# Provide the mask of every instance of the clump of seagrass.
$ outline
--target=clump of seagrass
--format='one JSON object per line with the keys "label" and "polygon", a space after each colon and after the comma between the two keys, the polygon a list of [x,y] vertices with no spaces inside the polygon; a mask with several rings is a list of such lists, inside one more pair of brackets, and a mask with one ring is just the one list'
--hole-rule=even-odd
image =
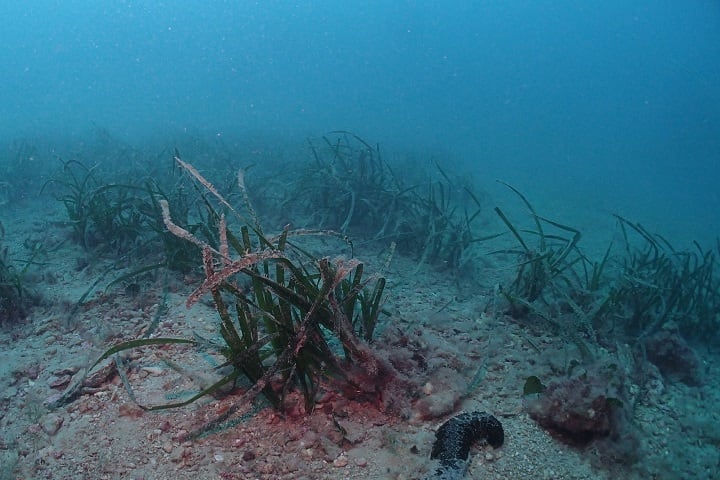
{"label": "clump of seagrass", "polygon": [[322,227],[337,229],[344,234],[351,233],[378,238],[392,238],[398,235],[399,222],[409,205],[411,187],[403,185],[381,154],[379,146],[374,147],[357,135],[344,131],[335,131],[323,137],[319,145],[309,142],[313,159],[312,168],[306,169],[296,193],[288,200],[288,207],[300,206],[305,213],[311,215],[313,223]]}
{"label": "clump of seagrass", "polygon": [[[204,349],[213,348],[226,359],[218,368],[223,376],[212,384],[177,401],[156,405],[140,405],[143,409],[156,410],[186,405],[244,377],[252,384],[234,407],[225,414],[224,419],[261,394],[276,408],[282,410],[289,391],[298,388],[304,396],[306,411],[311,411],[322,385],[354,393],[366,399],[382,399],[381,392],[395,376],[392,367],[376,356],[369,344],[383,304],[385,280],[380,276],[365,278],[363,263],[356,259],[334,258],[316,258],[292,243],[290,238],[298,235],[329,234],[333,232],[293,231],[286,227],[278,236],[271,237],[264,234],[247,195],[242,170],[237,178],[249,220],[235,208],[193,167],[176,155],[173,160],[209,193],[201,193],[208,210],[208,220],[217,231],[217,237],[205,242],[173,221],[167,199],[158,200],[164,223],[171,233],[201,248],[205,280],[187,299],[188,308],[209,294],[220,317],[220,343],[216,340],[169,338],[143,338],[122,343],[107,350],[92,367],[122,351],[143,346],[187,344]],[[230,226],[225,212],[232,216],[238,227],[237,234]]]}
{"label": "clump of seagrass", "polygon": [[33,303],[33,295],[30,295],[27,283],[24,279],[24,275],[28,266],[33,263],[32,257],[26,261],[25,268],[18,268],[10,258],[8,245],[4,245],[5,232],[4,227],[0,222],[0,327],[14,325],[18,323],[27,316],[29,310]]}
{"label": "clump of seagrass", "polygon": [[618,324],[629,338],[643,339],[663,331],[676,329],[687,340],[711,342],[717,341],[720,323],[720,279],[719,271],[720,241],[716,241],[715,248],[705,249],[695,241],[691,250],[677,250],[662,236],[650,233],[640,224],[616,215],[622,234],[625,252],[620,267],[620,272],[608,295],[613,306],[612,316],[608,315],[606,322],[610,325]]}
{"label": "clump of seagrass", "polygon": [[[369,341],[381,310],[385,280],[377,277],[373,289],[366,289],[369,280],[363,280],[363,265],[358,259],[328,258],[316,259],[291,243],[289,237],[295,235],[328,234],[332,232],[291,231],[286,227],[278,237],[267,237],[262,230],[245,188],[243,170],[238,175],[238,182],[251,222],[233,208],[199,172],[176,155],[175,161],[189,173],[224,207],[243,223],[237,236],[228,227],[225,214],[212,212],[218,219],[218,247],[214,248],[172,222],[167,202],[160,200],[164,221],[170,232],[201,247],[206,280],[187,298],[188,307],[197,302],[203,295],[211,294],[221,321],[220,332],[225,343],[223,350],[227,362],[254,383],[248,395],[253,396],[261,392],[275,407],[282,408],[284,395],[294,384],[301,388],[308,409],[312,408],[320,381],[331,378],[352,382],[345,374],[344,362],[359,364],[373,381],[384,382],[383,376],[389,373],[358,334],[362,334]],[[238,275],[250,280],[251,287],[244,292]],[[339,348],[330,343],[331,337],[339,342]]]}
{"label": "clump of seagrass", "polygon": [[[576,229],[538,215],[532,205],[520,191],[508,184],[501,182],[512,190],[520,199],[531,215],[534,229],[518,229],[498,206],[495,211],[517,242],[518,247],[499,250],[492,253],[512,254],[518,257],[517,272],[511,283],[500,288],[500,292],[508,302],[510,315],[518,319],[529,319],[539,321],[542,326],[557,334],[562,334],[575,344],[586,360],[593,359],[592,347],[596,344],[596,336],[591,320],[595,316],[594,312],[604,304],[586,306],[572,297],[579,298],[577,285],[581,276],[576,270],[582,267],[586,271],[588,261],[577,246],[582,234]],[[591,284],[598,283],[607,255],[600,264],[594,264],[592,274],[586,274],[584,283],[589,286],[582,291],[589,289]],[[558,307],[568,305],[570,316],[558,311]],[[530,239],[536,239],[535,246]]]}
{"label": "clump of seagrass", "polygon": [[145,182],[137,180],[117,182],[101,177],[97,166],[89,167],[78,160],[63,161],[62,171],[50,178],[42,187],[41,193],[48,187],[56,190],[56,198],[63,203],[67,214],[68,225],[72,227],[72,240],[78,243],[84,250],[99,253],[125,254],[134,249],[140,244],[149,240],[152,206],[151,192]]}
{"label": "clump of seagrass", "polygon": [[397,175],[389,162],[384,159],[379,146],[373,146],[355,134],[345,131],[335,131],[328,134],[317,144],[310,142],[310,148],[314,162],[299,177],[294,191],[281,205],[283,211],[296,209],[315,226],[337,229],[344,234],[358,235],[366,240],[397,243],[399,252],[418,257],[418,268],[425,264],[457,271],[472,263],[471,248],[474,244],[497,236],[478,237],[475,227],[482,212],[481,203],[470,182],[454,180],[436,163],[438,178],[417,165],[414,169],[418,180],[427,175],[428,179],[409,184],[407,172]]}

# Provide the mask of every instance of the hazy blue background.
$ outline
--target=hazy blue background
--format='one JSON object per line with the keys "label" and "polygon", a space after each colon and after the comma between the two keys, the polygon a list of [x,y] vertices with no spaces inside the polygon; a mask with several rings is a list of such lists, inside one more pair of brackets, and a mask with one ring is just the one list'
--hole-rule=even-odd
{"label": "hazy blue background", "polygon": [[0,61],[0,141],[22,136],[81,135],[98,125],[133,143],[163,132],[199,128],[215,136],[251,131],[287,138],[318,135],[332,129],[348,129],[392,149],[434,152],[461,161],[481,179],[504,178],[543,203],[540,208],[550,215],[577,208],[620,212],[663,231],[707,239],[720,235],[720,3],[716,0],[490,1],[185,1],[35,0],[1,2]]}

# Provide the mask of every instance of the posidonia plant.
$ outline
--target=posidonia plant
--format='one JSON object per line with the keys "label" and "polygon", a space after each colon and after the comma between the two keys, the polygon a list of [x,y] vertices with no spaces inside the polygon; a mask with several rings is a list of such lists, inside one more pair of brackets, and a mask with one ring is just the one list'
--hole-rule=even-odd
{"label": "posidonia plant", "polygon": [[409,183],[406,174],[395,174],[395,168],[383,156],[379,146],[374,146],[353,133],[345,131],[333,131],[317,142],[310,142],[313,163],[311,168],[301,169],[293,191],[282,203],[281,209],[296,210],[320,228],[332,228],[344,234],[357,235],[366,240],[397,244],[398,252],[418,257],[418,268],[427,264],[458,271],[473,258],[468,254],[473,244],[498,236],[478,236],[476,228],[481,218],[482,209],[480,198],[473,190],[473,185],[463,179],[448,175],[436,161],[433,171],[425,172],[423,168],[417,168],[418,178]]}
{"label": "posidonia plant", "polygon": [[[205,280],[187,299],[188,308],[209,295],[218,314],[220,339],[144,338],[123,342],[108,349],[91,368],[122,351],[139,347],[184,344],[217,351],[225,360],[217,369],[222,375],[214,383],[177,401],[153,405],[139,405],[144,409],[153,410],[185,406],[244,377],[251,383],[239,403],[245,404],[261,394],[276,408],[283,409],[288,391],[297,388],[302,392],[307,412],[312,408],[323,383],[352,387],[353,391],[376,395],[392,378],[392,369],[377,357],[369,344],[382,309],[385,280],[378,276],[364,277],[364,264],[355,258],[329,257],[316,258],[291,241],[300,236],[333,234],[333,232],[284,229],[280,234],[272,237],[264,234],[247,195],[242,170],[238,175],[238,184],[244,200],[243,213],[228,203],[209,181],[176,153],[174,159],[203,189],[203,199],[208,208],[207,227],[216,229],[217,237],[212,243],[199,238],[173,221],[167,199],[159,199],[165,225],[172,234],[198,247],[201,251]],[[225,214],[232,216],[237,229],[231,228]],[[70,390],[63,401],[73,398]]]}

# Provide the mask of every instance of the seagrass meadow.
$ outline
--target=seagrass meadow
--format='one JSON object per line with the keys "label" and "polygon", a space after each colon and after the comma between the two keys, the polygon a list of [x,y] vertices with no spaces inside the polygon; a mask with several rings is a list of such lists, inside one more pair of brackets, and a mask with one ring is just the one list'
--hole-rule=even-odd
{"label": "seagrass meadow", "polygon": [[720,268],[720,9],[717,1],[371,1],[36,0],[0,3],[0,396],[0,480],[471,480],[706,480],[720,477]]}
{"label": "seagrass meadow", "polygon": [[[331,131],[294,144],[256,139],[233,143],[180,135],[169,145],[128,145],[106,134],[63,151],[42,142],[16,141],[4,148],[4,197],[0,221],[0,478],[280,478],[520,478],[712,478],[718,475],[720,423],[711,405],[720,399],[718,356],[720,317],[719,241],[685,243],[622,213],[567,209],[560,213],[507,179],[476,178],[442,156],[415,157],[348,131]],[[458,457],[443,453],[453,438],[461,438]],[[458,426],[467,418],[478,422],[472,434]],[[30,177],[26,172],[30,159],[39,166]]]}

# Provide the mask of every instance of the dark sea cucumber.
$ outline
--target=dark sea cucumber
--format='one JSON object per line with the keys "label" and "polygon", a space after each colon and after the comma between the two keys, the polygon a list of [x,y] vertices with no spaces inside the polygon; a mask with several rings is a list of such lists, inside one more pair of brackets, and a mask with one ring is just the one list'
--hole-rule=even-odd
{"label": "dark sea cucumber", "polygon": [[494,448],[500,447],[504,441],[504,431],[501,423],[493,416],[485,412],[474,412],[470,413],[463,413],[452,418],[439,427],[436,433],[436,440],[431,451],[431,459],[438,460],[440,464],[428,479],[445,480],[460,479],[464,477],[467,469],[468,457],[471,446],[477,440],[484,439]]}

